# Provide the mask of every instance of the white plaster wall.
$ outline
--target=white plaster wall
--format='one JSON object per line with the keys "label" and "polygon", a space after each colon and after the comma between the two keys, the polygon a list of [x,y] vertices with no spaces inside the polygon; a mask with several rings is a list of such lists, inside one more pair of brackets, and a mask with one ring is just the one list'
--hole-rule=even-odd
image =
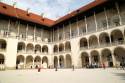
{"label": "white plaster wall", "polygon": [[15,67],[16,65],[16,60],[17,48],[17,44],[18,40],[16,39],[8,38],[7,42],[7,46],[6,59],[6,63],[5,61],[6,67],[11,69]]}

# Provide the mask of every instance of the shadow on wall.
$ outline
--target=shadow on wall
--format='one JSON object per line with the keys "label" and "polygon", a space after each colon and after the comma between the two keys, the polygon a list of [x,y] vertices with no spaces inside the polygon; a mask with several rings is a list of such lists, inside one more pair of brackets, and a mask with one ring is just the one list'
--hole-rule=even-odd
{"label": "shadow on wall", "polygon": [[122,79],[120,80],[125,80],[125,73],[112,73],[116,76],[118,76]]}

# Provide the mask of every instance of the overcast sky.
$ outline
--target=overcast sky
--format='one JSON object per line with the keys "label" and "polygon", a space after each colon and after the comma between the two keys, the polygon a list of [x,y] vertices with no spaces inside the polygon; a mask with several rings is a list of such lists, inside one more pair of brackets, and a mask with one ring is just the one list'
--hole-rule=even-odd
{"label": "overcast sky", "polygon": [[28,11],[41,15],[43,12],[44,14],[44,16],[50,19],[56,20],[57,19],[60,17],[61,17],[72,11],[77,9],[95,0],[0,0],[1,1],[11,5],[15,2],[17,2],[16,5],[16,7],[20,8],[24,10],[28,9],[26,8],[30,8],[30,10]]}

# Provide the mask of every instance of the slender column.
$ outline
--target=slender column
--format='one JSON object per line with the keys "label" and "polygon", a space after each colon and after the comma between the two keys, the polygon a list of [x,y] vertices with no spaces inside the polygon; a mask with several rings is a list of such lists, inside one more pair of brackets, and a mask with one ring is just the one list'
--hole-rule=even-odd
{"label": "slender column", "polygon": [[107,30],[109,27],[108,18],[106,10],[106,8],[104,8],[104,11],[106,20],[107,26]]}
{"label": "slender column", "polygon": [[41,28],[41,39],[43,43],[43,30]]}
{"label": "slender column", "polygon": [[35,24],[34,31],[34,37],[33,38],[35,42],[36,40],[36,26]]}
{"label": "slender column", "polygon": [[122,25],[122,21],[120,13],[119,6],[117,2],[115,2],[115,4],[117,11],[120,22],[120,25]]}
{"label": "slender column", "polygon": [[18,33],[18,39],[20,36],[19,37],[20,33],[20,20],[18,23],[18,30],[17,35]]}
{"label": "slender column", "polygon": [[59,40],[59,28],[57,29],[58,33],[57,31],[58,35],[58,42]]}
{"label": "slender column", "polygon": [[7,31],[6,34],[7,32],[6,36],[8,37],[10,32],[9,33],[10,29],[10,19],[9,19]]}
{"label": "slender column", "polygon": [[95,11],[94,13],[94,17],[96,29],[97,32],[97,21]]}
{"label": "slender column", "polygon": [[65,28],[63,23],[63,35],[64,35],[63,38],[65,41],[65,29],[64,28]]}
{"label": "slender column", "polygon": [[78,34],[77,34],[79,37],[79,29],[78,20],[78,16],[76,20],[77,22],[76,21],[77,26],[77,30]]}
{"label": "slender column", "polygon": [[97,35],[98,45],[100,47],[99,35]]}
{"label": "slender column", "polygon": [[33,65],[32,63],[33,66],[31,67],[35,68],[34,62],[34,58],[33,60]]}
{"label": "slender column", "polygon": [[26,32],[26,39],[27,41],[28,31],[28,25],[27,23]]}
{"label": "slender column", "polygon": [[88,33],[88,29],[87,22],[86,15],[84,18],[85,20],[86,32],[87,33]]}
{"label": "slender column", "polygon": [[99,59],[100,63],[100,67],[102,64],[102,56],[100,51],[99,53],[99,57],[100,61]]}
{"label": "slender column", "polygon": [[71,22],[69,22],[70,30],[70,40],[72,36],[71,27]]}
{"label": "slender column", "polygon": [[93,64],[92,63],[92,61],[90,53],[89,54],[89,65]]}
{"label": "slender column", "polygon": [[88,50],[90,47],[89,42],[89,38],[87,38]]}
{"label": "slender column", "polygon": [[54,29],[53,27],[53,42],[55,41],[54,38],[55,40],[54,36],[55,38]]}
{"label": "slender column", "polygon": [[24,70],[26,67],[26,58],[25,56],[24,63]]}
{"label": "slender column", "polygon": [[116,62],[115,55],[113,51],[111,51],[111,54],[113,62],[113,66],[116,67]]}

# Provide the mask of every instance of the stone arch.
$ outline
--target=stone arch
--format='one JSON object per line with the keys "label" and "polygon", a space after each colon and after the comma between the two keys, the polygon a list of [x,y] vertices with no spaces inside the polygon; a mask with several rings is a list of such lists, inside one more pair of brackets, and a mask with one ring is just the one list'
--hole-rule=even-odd
{"label": "stone arch", "polygon": [[28,43],[30,44],[27,44],[26,51],[30,53],[32,53],[34,51],[34,47],[32,43]]}
{"label": "stone arch", "polygon": [[125,64],[125,48],[119,46],[114,49],[114,54],[116,62],[117,65],[120,66],[120,64]]}
{"label": "stone arch", "polygon": [[101,51],[102,63],[103,63],[108,67],[113,67],[113,62],[111,52],[109,49],[104,49]]}
{"label": "stone arch", "polygon": [[59,49],[60,53],[62,51],[64,51],[64,44],[62,43],[60,44],[59,45]]}
{"label": "stone arch", "polygon": [[33,68],[33,57],[30,55],[26,57],[26,68]]}
{"label": "stone arch", "polygon": [[53,48],[54,53],[57,53],[58,51],[58,45],[54,45],[54,50]]}
{"label": "stone arch", "polygon": [[2,54],[0,54],[0,64],[5,64],[5,56]]}
{"label": "stone arch", "polygon": [[108,33],[104,32],[99,35],[99,39],[101,46],[102,44],[106,44],[110,43],[110,39]]}
{"label": "stone arch", "polygon": [[0,50],[6,50],[7,44],[6,40],[2,39],[0,39]]}
{"label": "stone arch", "polygon": [[85,47],[89,46],[88,45],[87,39],[85,38],[81,38],[80,41],[80,48]]}
{"label": "stone arch", "polygon": [[65,50],[67,51],[71,51],[71,45],[69,41],[68,40],[65,44]]}
{"label": "stone arch", "polygon": [[94,47],[98,46],[98,40],[96,35],[93,35],[89,37],[89,45],[90,47]]}
{"label": "stone arch", "polygon": [[89,56],[87,52],[82,52],[81,55],[80,59],[81,57],[80,61],[81,59],[81,67],[87,67],[89,64]]}
{"label": "stone arch", "polygon": [[42,67],[44,68],[48,68],[48,59],[45,55],[42,59]]}
{"label": "stone arch", "polygon": [[64,59],[63,55],[60,55],[59,58],[59,62],[60,68],[64,68],[65,67],[64,63]]}
{"label": "stone arch", "polygon": [[24,42],[18,42],[17,50],[20,51],[25,51],[25,48],[26,46]]}
{"label": "stone arch", "polygon": [[34,62],[35,68],[39,68],[37,67],[41,66],[41,57],[40,56],[36,56],[34,59]]}
{"label": "stone arch", "polygon": [[48,53],[48,46],[46,45],[45,44],[42,48],[42,52],[44,53]]}
{"label": "stone arch", "polygon": [[91,52],[91,60],[92,64],[95,64],[99,66],[100,60],[100,59],[98,51],[94,50],[92,51]]}
{"label": "stone arch", "polygon": [[54,56],[54,68],[58,67],[58,60],[57,56]]}
{"label": "stone arch", "polygon": [[16,68],[20,68],[18,69],[23,68],[24,68],[24,63],[25,57],[22,55],[18,55],[16,61]]}
{"label": "stone arch", "polygon": [[122,31],[118,29],[114,30],[111,32],[111,41],[114,42],[123,42],[124,38],[123,37]]}
{"label": "stone arch", "polygon": [[35,53],[41,53],[41,45],[37,44],[35,46]]}
{"label": "stone arch", "polygon": [[72,66],[72,59],[70,54],[67,54],[66,57],[66,68],[71,68]]}

